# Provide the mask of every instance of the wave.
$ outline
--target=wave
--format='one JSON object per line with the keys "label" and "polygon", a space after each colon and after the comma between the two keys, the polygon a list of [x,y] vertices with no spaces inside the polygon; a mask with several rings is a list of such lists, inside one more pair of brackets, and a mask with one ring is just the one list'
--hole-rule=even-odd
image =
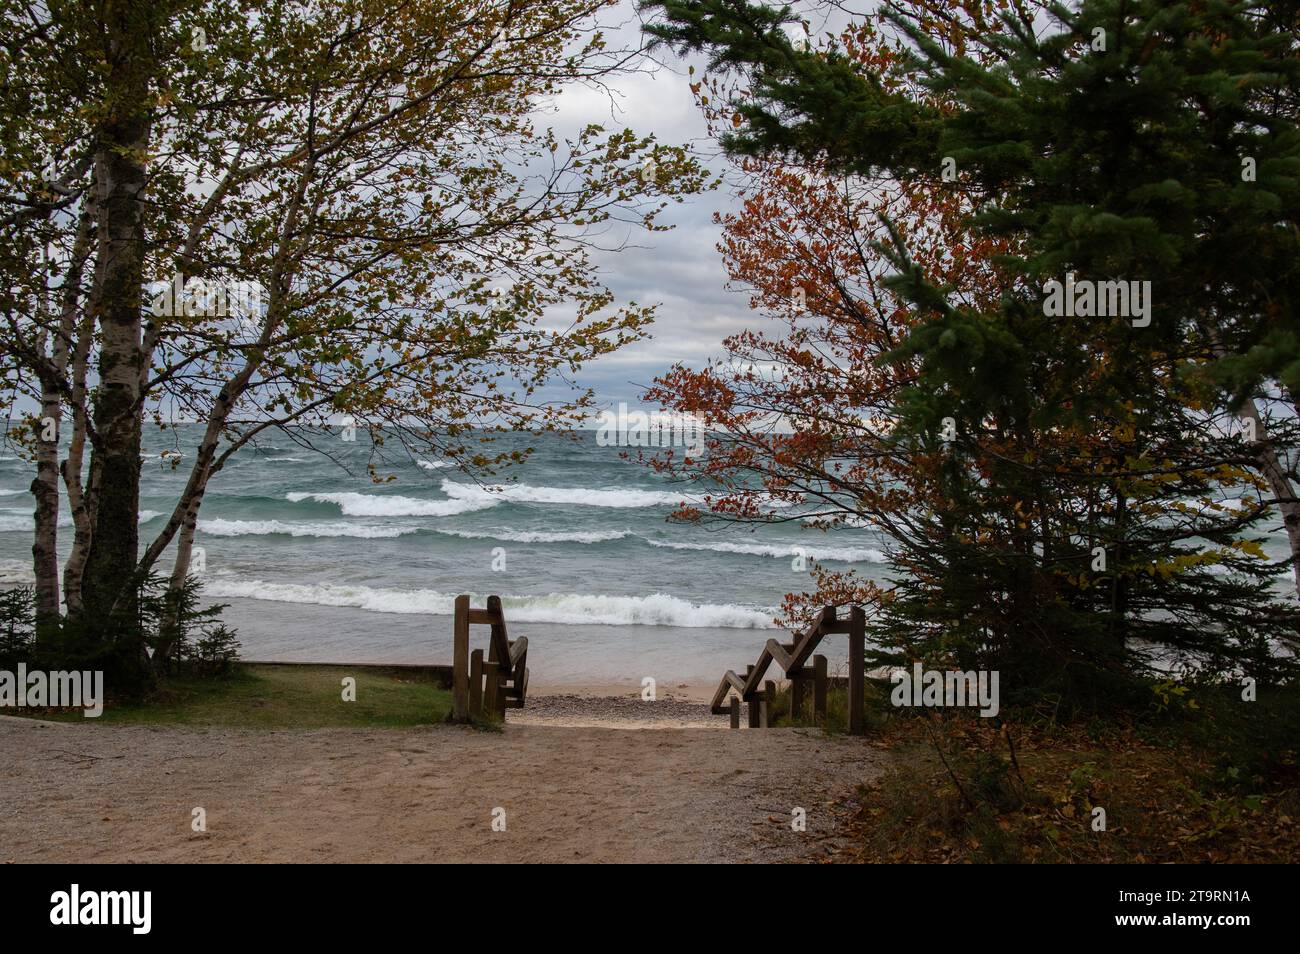
{"label": "wave", "polygon": [[792,558],[801,554],[807,558],[816,561],[887,563],[886,557],[879,549],[867,547],[848,547],[756,544],[727,542],[699,543],[676,541],[661,541],[646,539],[649,544],[656,547],[684,550],[707,551],[765,556],[780,558]]}
{"label": "wave", "polygon": [[33,584],[35,578],[31,561],[11,560],[0,560],[0,585],[11,586],[21,586]]}
{"label": "wave", "polygon": [[[282,535],[291,537],[330,538],[389,539],[426,532],[460,539],[497,541],[530,544],[571,543],[589,545],[631,538],[642,540],[654,547],[679,550],[707,551],[788,559],[801,553],[812,561],[886,563],[885,555],[876,548],[767,544],[718,541],[709,543],[654,540],[628,530],[556,531],[511,530],[502,528],[472,530],[406,525],[381,526],[347,522],[298,522],[275,520],[242,520],[213,518],[199,520],[198,529],[209,536],[229,537]],[[142,522],[160,514],[155,511],[143,511]]]}
{"label": "wave", "polygon": [[684,502],[698,502],[705,499],[699,495],[651,490],[569,488],[534,486],[523,484],[498,485],[485,487],[445,480],[441,484],[441,491],[451,498],[462,501],[543,503],[580,505],[622,509],[661,506],[676,506]]}
{"label": "wave", "polygon": [[[553,593],[542,595],[501,597],[509,621],[579,625],[647,625],[709,628],[773,629],[775,610],[763,610],[727,604],[697,604],[659,592],[648,596],[619,596]],[[403,614],[452,615],[455,595],[429,590],[399,590],[353,585],[276,583],[257,580],[214,579],[204,583],[204,594],[220,598],[248,598],[280,602],[358,608],[374,612]],[[473,600],[480,604],[484,598],[477,595]]]}
{"label": "wave", "polygon": [[13,496],[28,493],[29,491],[25,490],[5,489],[0,489],[0,496]]}
{"label": "wave", "polygon": [[448,468],[455,465],[444,461],[430,461],[421,459],[417,461],[417,465],[424,470],[435,470]]}
{"label": "wave", "polygon": [[514,531],[499,529],[471,531],[442,528],[430,528],[434,533],[466,539],[482,539],[524,543],[571,543],[592,544],[630,538],[639,539],[654,547],[682,550],[704,551],[783,558],[793,558],[801,553],[809,559],[817,561],[887,563],[887,558],[881,550],[870,547],[847,547],[744,543],[721,541],[709,543],[655,540],[628,530],[615,530],[580,532]]}
{"label": "wave", "polygon": [[[0,532],[32,532],[34,528],[34,518],[29,511],[12,508],[0,509]],[[66,513],[61,513],[58,518],[57,523],[58,528],[66,528],[74,526],[71,515]],[[139,523],[144,523],[162,514],[158,511],[142,510],[139,514]]]}
{"label": "wave", "polygon": [[430,528],[434,533],[466,539],[482,539],[526,543],[550,543],[569,542],[589,544],[609,541],[626,538],[633,535],[631,531],[623,530],[579,532],[518,531],[501,530],[469,531],[440,528]]}
{"label": "wave", "polygon": [[305,463],[307,459],[289,456],[279,456],[275,457],[265,457],[260,459],[266,462],[282,462]]}
{"label": "wave", "polygon": [[443,501],[426,500],[394,495],[388,496],[368,495],[354,492],[332,493],[316,493],[290,492],[285,496],[291,503],[309,500],[337,505],[345,516],[448,516],[485,509],[496,504],[495,500],[456,499]]}
{"label": "wave", "polygon": [[370,539],[398,537],[407,534],[419,532],[420,528],[409,526],[370,526],[346,523],[300,523],[271,520],[249,521],[214,518],[198,521],[198,531],[209,535],[227,537],[274,535],[285,535],[293,537],[317,537],[321,538],[350,537]]}

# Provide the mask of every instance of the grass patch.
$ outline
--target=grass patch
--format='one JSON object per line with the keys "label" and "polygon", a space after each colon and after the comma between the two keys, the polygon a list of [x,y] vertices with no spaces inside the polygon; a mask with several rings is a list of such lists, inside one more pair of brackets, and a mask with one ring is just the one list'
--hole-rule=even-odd
{"label": "grass patch", "polygon": [[[52,720],[91,723],[158,725],[224,726],[258,728],[405,727],[440,723],[451,709],[451,692],[440,687],[432,676],[415,669],[333,666],[282,666],[237,664],[233,673],[224,679],[168,678],[156,694],[143,703],[115,703],[109,699],[100,718],[87,720],[79,711],[27,709],[11,709],[4,713]],[[349,676],[356,679],[356,701],[343,702],[341,679]]]}
{"label": "grass patch", "polygon": [[[897,757],[891,773],[860,791],[850,831],[855,843],[839,860],[874,862],[1086,862],[1090,863],[1241,862],[1293,862],[1300,854],[1300,741],[1300,689],[1261,689],[1258,702],[1244,703],[1236,687],[1200,687],[1174,709],[1157,702],[1150,712],[1065,726],[1031,713],[1004,713],[1004,720],[981,719],[967,712],[894,710],[880,733]],[[1096,807],[1105,809],[1105,831],[1094,830]]]}

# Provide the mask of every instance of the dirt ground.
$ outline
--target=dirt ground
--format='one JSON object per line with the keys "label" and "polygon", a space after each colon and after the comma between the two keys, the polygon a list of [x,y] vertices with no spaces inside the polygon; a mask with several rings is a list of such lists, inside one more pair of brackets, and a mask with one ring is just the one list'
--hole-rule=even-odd
{"label": "dirt ground", "polygon": [[[817,860],[835,843],[840,799],[884,768],[886,754],[867,740],[825,736],[811,729],[727,730],[725,721],[685,703],[666,703],[663,713],[647,718],[644,703],[534,696],[501,733],[446,726],[407,730],[267,730],[55,724],[0,717],[0,862],[730,862]],[[806,810],[806,832],[791,830],[794,808]],[[196,807],[206,814],[206,833],[191,830]]]}

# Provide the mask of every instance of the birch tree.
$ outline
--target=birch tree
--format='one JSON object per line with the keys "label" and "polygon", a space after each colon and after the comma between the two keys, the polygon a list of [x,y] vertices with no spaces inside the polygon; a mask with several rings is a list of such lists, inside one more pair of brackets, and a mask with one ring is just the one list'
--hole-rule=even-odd
{"label": "birch tree", "polygon": [[[638,68],[637,50],[612,49],[593,23],[605,2],[295,3],[180,5],[163,21],[133,31],[122,57],[152,70],[144,80],[124,69],[123,85],[148,109],[106,141],[103,122],[87,121],[82,135],[101,150],[49,211],[24,215],[34,193],[10,184],[11,233],[25,235],[36,221],[59,228],[59,274],[12,304],[6,366],[14,392],[38,396],[41,371],[58,397],[41,414],[63,409],[73,424],[59,463],[75,525],[62,594],[70,615],[130,631],[132,593],[174,543],[170,577],[177,588],[188,573],[194,530],[208,483],[234,455],[271,429],[290,428],[299,440],[344,418],[415,454],[435,449],[468,467],[490,467],[503,457],[480,447],[475,428],[557,427],[591,401],[587,393],[542,402],[539,389],[645,333],[653,309],[633,303],[618,306],[596,276],[590,252],[622,245],[634,229],[655,229],[662,206],[706,184],[686,152],[625,130],[590,125],[564,137],[543,125],[547,107],[564,88]],[[184,459],[186,486],[157,535],[142,545],[137,531],[140,433],[146,419],[162,423],[178,413],[203,423],[202,439]],[[84,25],[53,9],[38,15],[15,5],[5,15],[51,46],[83,43]],[[55,520],[39,520],[38,587],[50,611]],[[65,304],[58,321],[36,302],[46,285],[58,289]],[[110,93],[91,69],[90,94],[69,87],[61,106]],[[30,256],[5,263],[15,275],[31,269]],[[80,245],[77,232],[86,217],[94,224]],[[74,265],[92,265],[83,282]]]}

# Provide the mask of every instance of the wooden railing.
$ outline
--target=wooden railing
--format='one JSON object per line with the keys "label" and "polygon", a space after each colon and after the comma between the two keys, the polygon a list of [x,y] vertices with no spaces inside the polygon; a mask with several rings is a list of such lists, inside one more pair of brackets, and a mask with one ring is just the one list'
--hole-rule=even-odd
{"label": "wooden railing", "polygon": [[[449,720],[466,723],[472,718],[489,718],[504,719],[505,708],[522,708],[525,704],[529,673],[527,666],[528,641],[526,637],[509,640],[500,597],[488,596],[486,608],[471,608],[469,595],[460,595],[455,600],[453,639],[453,709]],[[491,631],[486,661],[482,649],[469,650],[469,628],[471,624],[490,625]]]}
{"label": "wooden railing", "polygon": [[849,734],[860,735],[865,731],[865,611],[859,606],[847,606],[848,615],[840,618],[837,606],[826,606],[821,609],[805,630],[790,643],[782,643],[774,638],[769,639],[754,665],[748,666],[743,677],[730,670],[724,675],[711,702],[711,712],[716,715],[730,715],[732,728],[739,728],[740,702],[748,704],[748,723],[751,728],[767,727],[771,701],[775,698],[775,683],[769,680],[764,683],[768,669],[775,661],[791,682],[791,714],[794,719],[801,715],[808,688],[812,689],[814,717],[825,718],[828,679],[825,656],[813,656],[824,636],[845,633],[849,638],[849,676],[848,680]]}

